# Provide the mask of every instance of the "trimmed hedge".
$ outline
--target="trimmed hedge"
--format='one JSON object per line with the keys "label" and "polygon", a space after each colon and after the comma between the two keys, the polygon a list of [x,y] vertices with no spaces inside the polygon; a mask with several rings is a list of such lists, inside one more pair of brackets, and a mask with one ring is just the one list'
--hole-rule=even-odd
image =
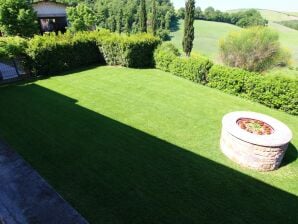
{"label": "trimmed hedge", "polygon": [[157,38],[149,34],[138,34],[127,36],[114,34],[103,37],[98,37],[98,45],[108,65],[120,65],[126,67],[139,68],[150,67],[154,67],[153,58],[153,54],[155,49],[160,43],[160,39]]}
{"label": "trimmed hedge", "polygon": [[20,57],[22,57],[27,54],[25,54],[25,53],[27,46],[27,40],[20,37],[0,37],[0,58],[3,59],[12,59]]}
{"label": "trimmed hedge", "polygon": [[253,73],[236,68],[232,68],[218,65],[213,66],[208,75],[208,86],[210,87],[219,89],[231,94],[241,96],[251,100],[255,101],[272,108],[279,109],[294,115],[298,115],[298,80],[284,77],[277,77],[263,76],[257,73]]}
{"label": "trimmed hedge", "polygon": [[179,56],[179,51],[171,44],[169,43],[165,43],[158,47],[154,55],[156,67],[164,71],[172,72],[173,74],[190,80],[196,82],[204,84],[206,83],[206,77],[209,70],[212,67],[213,63],[207,58],[199,56],[195,56],[188,58]]}
{"label": "trimmed hedge", "polygon": [[74,36],[68,33],[66,34],[58,34],[60,35],[50,34],[42,36],[36,36],[29,41],[28,44],[27,53],[30,59],[30,63],[29,66],[33,73],[37,75],[50,75],[55,74],[84,66],[90,65],[96,63],[104,63],[97,46],[95,39],[87,33],[81,33],[74,35]]}
{"label": "trimmed hedge", "polygon": [[172,44],[162,44],[155,52],[155,62],[158,69],[171,72],[175,75],[183,77],[192,81],[206,85],[223,91],[227,93],[243,97],[260,103],[269,107],[281,110],[294,115],[298,115],[298,80],[284,77],[278,77],[264,76],[258,73],[249,72],[238,68],[234,68],[218,65],[213,65],[212,62],[205,58],[201,57],[192,57],[188,58],[180,57],[177,49]]}
{"label": "trimmed hedge", "polygon": [[155,49],[161,41],[149,34],[139,34],[128,36],[112,33],[106,30],[99,30],[101,31],[86,32],[82,32],[74,34],[69,33],[56,35],[54,34],[50,34],[42,36],[36,36],[28,41],[28,47],[26,51],[30,59],[28,65],[33,73],[37,75],[50,75],[97,63],[98,64],[121,65],[121,66],[137,68],[149,67],[153,67],[153,54]]}

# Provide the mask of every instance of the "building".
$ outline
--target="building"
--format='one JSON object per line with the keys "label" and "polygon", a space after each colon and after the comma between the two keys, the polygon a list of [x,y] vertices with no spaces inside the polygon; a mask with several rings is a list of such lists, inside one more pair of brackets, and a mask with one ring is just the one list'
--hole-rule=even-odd
{"label": "building", "polygon": [[34,9],[37,13],[38,21],[39,19],[40,31],[41,33],[48,32],[55,32],[57,33],[58,31],[65,32],[66,30],[67,24],[67,20],[66,9],[67,5],[55,2],[44,1],[40,1],[40,2],[33,3],[33,7]]}

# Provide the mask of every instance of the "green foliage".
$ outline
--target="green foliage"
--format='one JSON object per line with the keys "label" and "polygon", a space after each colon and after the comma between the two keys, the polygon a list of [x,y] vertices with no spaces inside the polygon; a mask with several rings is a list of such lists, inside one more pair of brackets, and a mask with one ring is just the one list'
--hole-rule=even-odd
{"label": "green foliage", "polygon": [[115,34],[105,30],[98,30],[100,31],[86,32],[78,32],[74,34],[70,33],[56,35],[51,33],[43,36],[36,36],[29,41],[26,51],[30,59],[29,62],[29,68],[35,75],[50,75],[55,74],[84,66],[90,65],[95,63],[100,64],[119,65],[129,67],[148,67],[153,66],[153,53],[156,46],[160,43],[159,39],[148,34],[139,34],[128,36]]}
{"label": "green foliage", "polygon": [[15,36],[30,37],[37,33],[38,31],[37,17],[32,7],[27,0],[0,0],[0,28],[4,35],[9,36]]}
{"label": "green foliage", "polygon": [[36,36],[28,42],[28,46],[27,53],[30,59],[30,68],[34,74],[39,75],[50,75],[55,74],[69,70],[96,63],[104,63],[104,61],[99,53],[95,38],[87,32],[74,34],[73,35],[69,33],[56,35],[52,33],[47,35],[41,36]]}
{"label": "green foliage", "polygon": [[210,68],[212,67],[213,63],[207,58],[199,56],[194,56],[190,57],[176,57],[171,63],[169,67],[170,72],[175,75],[179,76],[198,83],[205,84],[206,82],[206,77]]}
{"label": "green foliage", "polygon": [[96,11],[98,20],[97,22],[97,26],[103,28],[109,29],[113,32],[117,30],[119,32],[121,24],[121,32],[124,32],[128,34],[133,33],[143,32],[150,31],[154,34],[158,32],[158,30],[169,29],[169,25],[173,23],[175,19],[175,11],[173,5],[170,0],[137,0],[96,0],[94,4],[94,10]]}
{"label": "green foliage", "polygon": [[[203,12],[199,6],[195,10],[195,19],[197,19],[211,21],[221,22],[233,24],[241,27],[258,26],[264,26],[268,24],[267,20],[263,18],[259,11],[253,9],[242,11],[240,11],[236,13],[231,13],[223,12],[219,10],[216,10],[212,7],[210,7],[206,8],[204,12]],[[183,19],[185,15],[185,8],[180,8],[177,12],[177,17]]]}
{"label": "green foliage", "polygon": [[210,60],[204,57],[199,56],[185,57],[180,57],[179,50],[169,43],[164,43],[157,48],[154,55],[155,62],[156,68],[173,73],[175,75],[188,79],[192,81],[197,82],[204,84],[206,83],[206,77],[209,70],[213,64]]}
{"label": "green foliage", "polygon": [[220,46],[220,52],[223,62],[227,65],[234,67],[239,67],[251,71],[263,71],[273,67],[277,65],[287,65],[290,57],[289,53],[286,53],[281,49],[279,41],[279,36],[277,32],[269,28],[259,27],[252,27],[252,28],[230,33],[226,38],[221,41]]}
{"label": "green foliage", "polygon": [[218,65],[214,65],[211,69],[207,77],[208,85],[209,87],[216,88],[228,93],[235,95],[244,97],[260,103],[269,107],[285,111],[289,113],[294,115],[298,115],[298,80],[284,77],[279,77],[263,76],[257,73],[253,73],[243,70],[236,68],[231,68]]}
{"label": "green foliage", "polygon": [[95,28],[96,19],[95,12],[89,7],[85,4],[81,3],[76,6],[67,8],[67,12],[68,20],[70,24],[71,25],[69,30],[73,32],[81,31],[85,31],[92,30]]}
{"label": "green foliage", "polygon": [[169,43],[163,43],[155,50],[154,54],[155,66],[159,69],[168,72],[170,71],[170,65],[179,55],[180,57],[179,51],[173,44]]}
{"label": "green foliage", "polygon": [[152,32],[154,36],[156,35],[157,27],[157,13],[156,0],[152,0],[152,17],[151,22]]}
{"label": "green foliage", "polygon": [[194,34],[194,19],[195,1],[193,0],[187,0],[186,2],[186,6],[184,24],[184,31],[183,44],[182,42],[184,53],[185,51],[186,56],[190,56],[193,46]]}
{"label": "green foliage", "polygon": [[139,31],[142,32],[147,32],[147,17],[146,4],[145,0],[140,0],[139,18]]}
{"label": "green foliage", "polygon": [[121,65],[121,66],[138,68],[147,67],[153,67],[153,52],[160,42],[160,39],[155,37],[152,35],[143,33],[145,34],[137,34],[129,36],[122,35],[112,34],[106,36],[102,36],[97,39],[99,47],[108,65]]}
{"label": "green foliage", "polygon": [[3,59],[12,59],[20,57],[25,55],[25,53],[27,46],[27,40],[24,39],[20,37],[1,37],[0,40],[0,58]]}

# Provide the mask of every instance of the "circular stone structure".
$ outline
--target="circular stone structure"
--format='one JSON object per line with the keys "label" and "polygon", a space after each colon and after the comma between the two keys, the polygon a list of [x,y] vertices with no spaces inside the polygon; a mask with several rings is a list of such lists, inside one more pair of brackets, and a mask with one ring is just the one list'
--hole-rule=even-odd
{"label": "circular stone structure", "polygon": [[224,116],[222,122],[222,131],[220,143],[222,152],[229,158],[235,162],[243,166],[260,171],[271,171],[279,168],[288,146],[288,145],[292,138],[292,132],[285,124],[269,116],[253,112],[233,112]]}

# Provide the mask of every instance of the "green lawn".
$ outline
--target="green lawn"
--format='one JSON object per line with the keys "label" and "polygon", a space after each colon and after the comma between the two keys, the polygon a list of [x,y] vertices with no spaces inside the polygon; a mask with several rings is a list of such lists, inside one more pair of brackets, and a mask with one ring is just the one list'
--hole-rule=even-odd
{"label": "green lawn", "polygon": [[[206,223],[226,223],[233,224],[252,223],[256,224],[297,223],[298,217],[298,163],[297,159],[298,133],[298,118],[279,111],[208,88],[154,69],[139,70],[116,67],[99,67],[93,69],[25,84],[16,84],[0,88],[0,136],[12,146],[67,200],[91,223],[140,223],[144,224],[167,223],[171,224]],[[221,129],[221,120],[224,114],[238,110],[248,110],[265,113],[283,121],[291,128],[295,136],[280,169],[269,173],[261,173],[242,168],[227,159],[218,148]]]}

